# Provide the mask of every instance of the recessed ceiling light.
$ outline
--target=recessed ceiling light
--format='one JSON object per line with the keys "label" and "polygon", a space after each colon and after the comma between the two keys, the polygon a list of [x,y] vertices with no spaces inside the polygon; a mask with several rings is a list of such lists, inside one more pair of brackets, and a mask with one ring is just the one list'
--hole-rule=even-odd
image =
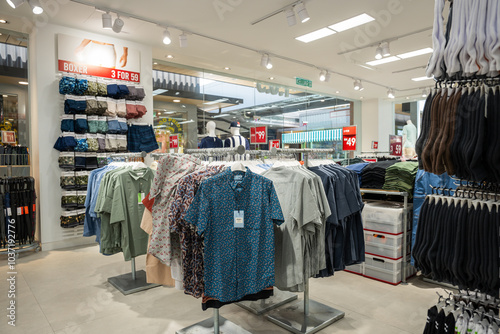
{"label": "recessed ceiling light", "polygon": [[29,83],[25,81],[19,81],[19,84],[24,85],[28,85]]}
{"label": "recessed ceiling light", "polygon": [[415,81],[419,81],[430,80],[434,79],[434,77],[429,77],[426,76],[422,77],[412,78],[411,80]]}
{"label": "recessed ceiling light", "polygon": [[396,61],[401,60],[401,59],[395,56],[391,56],[393,57],[389,57],[378,60],[370,61],[371,62],[366,62],[366,64],[371,66],[375,66],[387,63]]}
{"label": "recessed ceiling light", "polygon": [[180,95],[180,92],[176,91],[178,92],[175,92],[175,95]]}
{"label": "recessed ceiling light", "polygon": [[329,26],[329,28],[334,30],[337,32],[341,32],[364,24],[376,20],[373,17],[365,13],[362,14],[354,17]]}
{"label": "recessed ceiling light", "polygon": [[362,97],[361,95],[360,99],[364,99],[363,95]]}
{"label": "recessed ceiling light", "polygon": [[270,80],[274,80],[274,77],[269,77]]}
{"label": "recessed ceiling light", "polygon": [[182,101],[178,99],[174,99],[173,102],[175,103],[179,103]]}
{"label": "recessed ceiling light", "polygon": [[5,99],[6,98],[9,96],[4,94],[2,95]]}
{"label": "recessed ceiling light", "polygon": [[158,65],[158,63],[156,62],[154,62],[153,65]]}
{"label": "recessed ceiling light", "polygon": [[339,94],[341,92],[337,90],[336,93],[337,94]]}
{"label": "recessed ceiling light", "polygon": [[182,108],[186,108],[186,106],[184,105],[182,105]]}
{"label": "recessed ceiling light", "polygon": [[418,50],[405,53],[398,55],[397,56],[403,59],[405,59],[422,55],[432,53],[433,51],[433,49],[428,47],[429,48],[426,48]]}
{"label": "recessed ceiling light", "polygon": [[169,54],[169,55],[166,56],[166,58],[170,59],[174,58],[174,56]]}
{"label": "recessed ceiling light", "polygon": [[0,23],[3,24],[7,24],[8,22],[4,19],[0,19]]}
{"label": "recessed ceiling light", "polygon": [[307,43],[311,42],[324,37],[329,36],[336,33],[336,32],[332,30],[325,27],[307,34],[294,38],[302,42]]}
{"label": "recessed ceiling light", "polygon": [[409,97],[407,95],[406,100],[409,100]]}
{"label": "recessed ceiling light", "polygon": [[224,69],[226,70],[230,70],[230,67],[225,67]]}
{"label": "recessed ceiling light", "polygon": [[323,99],[319,101],[324,102],[325,102],[325,99]]}

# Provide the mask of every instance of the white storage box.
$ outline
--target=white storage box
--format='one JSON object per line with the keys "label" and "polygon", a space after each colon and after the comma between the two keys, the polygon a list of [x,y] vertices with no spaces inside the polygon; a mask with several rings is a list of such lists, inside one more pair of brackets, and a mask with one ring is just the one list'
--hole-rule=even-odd
{"label": "white storage box", "polygon": [[349,266],[346,266],[345,270],[349,272],[362,275],[363,273],[363,263],[359,264],[357,264]]}
{"label": "white storage box", "polygon": [[374,255],[396,260],[402,258],[402,247],[401,245],[397,247],[388,246],[381,244],[366,242],[365,245],[365,252]]}
{"label": "white storage box", "polygon": [[[403,232],[403,204],[401,203],[384,201],[366,201],[362,213],[363,224],[365,229],[395,234]],[[408,204],[407,229],[411,229],[412,215],[412,203]]]}
{"label": "white storage box", "polygon": [[[365,235],[365,252],[375,256],[379,256],[395,260],[401,259],[403,255],[402,248],[403,234],[397,235],[393,235],[370,231],[364,231]],[[411,252],[410,251],[410,247],[411,233],[407,233],[407,253]]]}
{"label": "white storage box", "polygon": [[364,276],[378,280],[387,283],[395,285],[400,283],[402,281],[401,276],[401,271],[399,271],[395,272],[365,265],[365,272]]}
{"label": "white storage box", "polygon": [[380,257],[373,255],[366,254],[365,257],[365,265],[371,267],[390,271],[397,272],[402,270],[402,259],[397,260],[393,260]]}
{"label": "white storage box", "polygon": [[394,235],[386,234],[378,232],[366,231],[367,230],[364,231],[365,237],[365,241],[368,243],[387,246],[398,247],[402,245],[403,237],[403,235]]}

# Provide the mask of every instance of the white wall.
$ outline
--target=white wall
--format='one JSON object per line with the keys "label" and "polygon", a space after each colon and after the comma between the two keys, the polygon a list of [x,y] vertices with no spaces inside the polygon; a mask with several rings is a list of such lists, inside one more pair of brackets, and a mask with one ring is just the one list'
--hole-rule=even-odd
{"label": "white wall", "polygon": [[389,135],[393,135],[395,131],[395,124],[394,105],[392,100],[387,100],[379,99],[378,108],[378,124],[379,152],[389,152]]}
{"label": "white wall", "polygon": [[[41,241],[44,250],[56,249],[94,242],[95,238],[86,238],[75,235],[78,230],[70,229],[64,229],[60,227],[60,215],[62,211],[60,204],[61,190],[59,184],[60,170],[58,166],[58,158],[59,152],[52,148],[60,133],[60,117],[63,113],[63,100],[58,92],[57,63],[57,34],[62,33],[83,38],[89,38],[117,44],[120,40],[79,30],[53,25],[48,25],[38,29],[38,33],[30,35],[30,71],[29,69],[32,121],[32,132],[33,168],[38,172],[35,176],[39,183],[38,195],[40,200],[40,211]],[[144,102],[148,112],[141,121],[153,124],[152,73],[152,47],[135,43],[127,42],[130,47],[141,50],[141,84],[145,87],[146,97]]]}

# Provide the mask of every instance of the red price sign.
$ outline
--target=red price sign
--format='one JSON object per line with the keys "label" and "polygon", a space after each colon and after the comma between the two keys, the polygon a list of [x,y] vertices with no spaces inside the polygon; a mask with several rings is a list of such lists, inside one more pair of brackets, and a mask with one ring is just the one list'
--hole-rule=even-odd
{"label": "red price sign", "polygon": [[276,140],[270,140],[270,148],[280,148],[280,140],[278,139]]}
{"label": "red price sign", "polygon": [[402,156],[402,147],[403,149],[402,140],[402,136],[392,135],[390,135],[390,155],[398,156]]}
{"label": "red price sign", "polygon": [[378,141],[372,141],[372,149],[378,149]]}
{"label": "red price sign", "polygon": [[170,147],[171,148],[178,148],[179,146],[179,140],[178,135],[173,135],[169,137]]}
{"label": "red price sign", "polygon": [[252,144],[266,144],[268,143],[267,134],[267,127],[265,126],[261,126],[259,127],[251,127],[250,130],[251,139],[250,142]]}
{"label": "red price sign", "polygon": [[348,127],[343,127],[343,150],[346,151],[355,151],[356,149],[356,133],[357,127],[355,126],[350,126]]}
{"label": "red price sign", "polygon": [[16,144],[16,133],[13,131],[1,131],[2,141],[5,144]]}

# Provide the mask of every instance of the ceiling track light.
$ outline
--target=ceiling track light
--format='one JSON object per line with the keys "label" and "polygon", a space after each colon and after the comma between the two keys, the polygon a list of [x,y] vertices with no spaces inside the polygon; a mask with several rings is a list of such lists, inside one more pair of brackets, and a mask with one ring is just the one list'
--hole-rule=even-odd
{"label": "ceiling track light", "polygon": [[323,70],[320,72],[319,79],[319,80],[325,82],[329,82],[331,76],[331,72],[330,74],[327,70]]}
{"label": "ceiling track light", "polygon": [[393,89],[391,87],[387,92],[387,97],[393,99],[395,98],[395,94]]}
{"label": "ceiling track light", "polygon": [[427,90],[424,88],[422,91],[422,97],[425,97],[423,98],[427,97]]}
{"label": "ceiling track light", "polygon": [[382,59],[383,55],[383,50],[381,46],[380,45],[376,48],[376,52],[375,59],[379,60]]}
{"label": "ceiling track light", "polygon": [[267,54],[263,54],[261,60],[261,66],[262,66],[268,69],[272,69],[273,66],[271,62],[270,56]]}
{"label": "ceiling track light", "polygon": [[24,0],[7,0],[7,2],[11,7],[15,9],[16,8],[23,4],[26,1]]}
{"label": "ceiling track light", "polygon": [[167,45],[171,44],[171,36],[169,30],[168,32],[168,28],[165,28],[164,32],[163,33],[163,44]]}
{"label": "ceiling track light", "polygon": [[363,90],[364,89],[362,85],[360,80],[355,80],[354,83],[354,90],[359,91]]}
{"label": "ceiling track light", "polygon": [[391,55],[390,51],[389,42],[383,42],[381,45],[382,52],[382,56],[385,57],[386,57]]}
{"label": "ceiling track light", "polygon": [[304,23],[311,19],[308,13],[307,10],[303,1],[301,1],[295,6],[295,10],[298,16],[300,21],[303,23]]}
{"label": "ceiling track light", "polygon": [[43,9],[40,4],[39,0],[28,0],[28,2],[31,8],[32,8],[32,12],[37,15],[41,14],[43,13]]}
{"label": "ceiling track light", "polygon": [[118,15],[114,22],[112,29],[115,33],[120,33],[124,25],[124,21],[120,18],[119,13]]}
{"label": "ceiling track light", "polygon": [[187,47],[188,45],[188,43],[187,34],[184,32],[183,31],[181,35],[179,35],[179,44],[181,48]]}
{"label": "ceiling track light", "polygon": [[108,12],[106,12],[102,14],[102,27],[105,29],[112,29],[112,17],[110,13]]}
{"label": "ceiling track light", "polygon": [[296,17],[295,12],[294,12],[292,7],[285,9],[284,11],[287,21],[289,27],[292,26],[296,25],[297,21],[296,22]]}

